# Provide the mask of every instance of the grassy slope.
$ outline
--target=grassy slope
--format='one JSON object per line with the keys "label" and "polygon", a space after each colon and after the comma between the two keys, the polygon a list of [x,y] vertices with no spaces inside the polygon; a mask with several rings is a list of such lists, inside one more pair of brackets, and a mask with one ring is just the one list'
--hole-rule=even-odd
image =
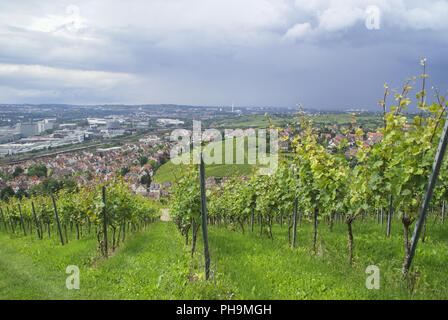
{"label": "grassy slope", "polygon": [[[253,169],[252,165],[246,164],[227,164],[219,165],[215,164],[206,165],[206,178],[211,176],[219,178],[225,177],[247,175],[251,174]],[[159,168],[154,176],[153,181],[158,183],[169,182],[173,182],[177,181],[176,177],[181,177],[183,173],[186,169],[185,165],[176,165],[169,161],[163,165]]]}
{"label": "grassy slope", "polygon": [[[216,122],[218,128],[222,128],[231,129],[236,128],[240,129],[253,128],[268,128],[270,125],[268,119],[262,114],[255,115],[246,115],[237,117],[233,117],[220,120]],[[293,118],[288,115],[268,115],[272,120],[272,124],[279,126],[285,126]]]}
{"label": "grassy slope", "polygon": [[[264,115],[246,115],[244,116],[224,119],[216,122],[218,128],[266,128],[270,125],[267,119]],[[312,117],[313,123],[317,125],[331,125],[335,124],[342,125],[350,125],[352,118],[351,113],[325,113]],[[375,131],[377,128],[382,126],[382,118],[381,114],[367,113],[357,113],[355,117],[357,122],[365,128],[368,128]],[[268,115],[272,120],[272,124],[282,127],[293,121],[294,117],[299,115],[295,114],[296,115]]]}
{"label": "grassy slope", "polygon": [[[77,241],[73,241],[63,247],[58,244],[56,237],[40,241],[35,238],[12,236],[0,233],[0,299],[110,299],[114,298],[125,299],[171,299],[177,297],[182,297],[183,284],[188,281],[189,261],[185,253],[183,243],[171,223],[159,222],[151,226],[146,230],[130,237],[116,255],[107,260],[98,260],[96,252],[96,240],[92,237]],[[76,265],[80,268],[81,282],[81,290],[67,290],[65,286],[66,275],[65,268],[69,265]]]}
{"label": "grassy slope", "polygon": [[[247,150],[245,153],[245,164],[218,164],[206,165],[206,177],[212,176],[219,178],[233,176],[249,175],[252,171],[254,166],[247,164]],[[217,127],[221,129],[248,128],[265,128],[269,127],[269,123],[264,115],[250,115],[224,119],[217,122]],[[158,169],[153,179],[154,181],[159,183],[176,181],[176,177],[180,177],[185,170],[185,165],[173,165],[172,161],[168,161]],[[346,125],[350,125],[352,118],[351,114],[347,113],[337,113],[333,114],[324,114],[312,117],[314,124],[319,125],[328,125],[333,124]],[[382,119],[380,114],[366,113],[356,115],[356,121],[366,129],[373,131],[377,128],[382,125]],[[270,115],[273,124],[277,126],[285,126],[295,118],[291,115]],[[234,144],[234,155],[236,146]],[[226,154],[223,150],[223,156]]]}
{"label": "grassy slope", "polygon": [[91,239],[85,239],[78,241],[72,242],[65,246],[61,247],[55,234],[51,239],[47,239],[40,241],[33,237],[22,237],[0,233],[0,299],[63,299],[71,297],[70,293],[65,287],[65,280],[68,275],[65,274],[65,268],[71,264],[76,264],[81,268],[83,264],[89,263],[89,259],[95,250],[95,242]]}
{"label": "grassy slope", "polygon": [[[57,235],[53,234],[50,239],[39,240],[34,237],[24,237],[0,232],[0,299],[207,299],[217,299],[226,297],[218,290],[225,290],[225,285],[215,288],[211,282],[199,281],[200,277],[192,267],[192,261],[183,240],[171,222],[157,222],[143,231],[130,235],[123,246],[113,256],[106,260],[98,258],[96,251],[96,241],[93,236],[77,241],[71,241],[63,247],[58,243]],[[67,275],[65,271],[68,265],[77,265],[80,269],[80,290],[68,290],[65,285]]]}
{"label": "grassy slope", "polygon": [[[428,236],[425,243],[420,243],[414,263],[416,270],[422,274],[417,279],[412,295],[408,288],[408,281],[401,278],[401,268],[404,254],[401,223],[395,219],[391,238],[385,238],[385,228],[373,223],[354,222],[355,250],[355,263],[353,267],[349,265],[346,225],[342,223],[335,225],[333,233],[329,232],[328,225],[321,224],[318,238],[319,252],[316,256],[312,251],[312,223],[307,223],[298,231],[297,248],[292,250],[288,245],[287,227],[274,226],[274,241],[269,240],[266,235],[260,239],[258,228],[253,235],[247,230],[244,236],[241,231],[233,232],[215,227],[210,228],[210,243],[212,259],[212,266],[218,274],[223,274],[230,286],[235,289],[235,297],[242,299],[448,299],[448,278],[446,274],[448,239],[447,227],[432,226],[428,231]],[[367,290],[365,284],[367,275],[365,271],[368,265],[376,265],[380,268],[381,286],[380,290]]]}
{"label": "grassy slope", "polygon": [[[234,159],[233,164],[225,164],[225,143],[223,140],[222,145],[222,150],[221,154],[222,158],[222,164],[206,164],[206,178],[211,176],[219,178],[234,176],[248,175],[252,173],[254,169],[254,165],[248,164],[248,156],[247,141],[244,150],[244,164],[236,164],[236,155],[237,151],[236,141],[234,141],[233,150],[233,157]],[[153,178],[154,181],[159,183],[168,182],[174,182],[178,180],[175,178],[182,177],[182,173],[186,170],[186,165],[182,164],[175,164],[170,160],[159,168]],[[205,154],[215,155],[213,151],[219,152],[219,142],[213,142],[204,147]],[[186,154],[180,156],[185,158]]]}
{"label": "grassy slope", "polygon": [[[96,259],[96,241],[92,238],[74,241],[63,247],[58,244],[56,236],[49,240],[40,240],[0,234],[0,299],[7,299],[227,299],[231,297],[237,299],[448,299],[448,279],[446,273],[448,241],[447,226],[441,227],[428,224],[428,236],[426,242],[420,244],[414,264],[421,275],[417,279],[413,295],[407,288],[407,281],[401,279],[400,272],[403,254],[402,243],[402,229],[398,220],[394,220],[392,236],[389,240],[384,235],[384,229],[373,223],[354,222],[355,244],[355,266],[348,265],[346,227],[343,223],[335,225],[333,233],[328,232],[328,225],[321,224],[319,234],[319,255],[311,253],[312,241],[312,223],[306,223],[298,230],[297,249],[289,249],[286,225],[282,230],[277,224],[274,229],[274,241],[258,235],[258,230],[253,234],[210,226],[209,238],[215,283],[202,281],[202,246],[199,235],[198,251],[192,261],[183,240],[171,222],[159,222],[152,225],[146,230],[131,236],[117,253],[106,261]],[[65,289],[65,267],[72,264],[79,265],[81,272],[81,290],[69,290]],[[368,265],[378,265],[381,272],[381,290],[367,290],[365,286],[366,277],[365,270]]]}

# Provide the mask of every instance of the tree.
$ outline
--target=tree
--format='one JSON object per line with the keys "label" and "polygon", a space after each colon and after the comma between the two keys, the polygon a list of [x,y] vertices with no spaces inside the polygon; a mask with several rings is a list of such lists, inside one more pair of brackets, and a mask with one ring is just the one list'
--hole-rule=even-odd
{"label": "tree", "polygon": [[165,164],[168,160],[164,157],[161,157],[159,161],[160,161],[160,165],[161,165]]}
{"label": "tree", "polygon": [[29,195],[23,187],[19,187],[19,188],[15,194],[15,196],[16,198],[21,200],[22,198],[26,197],[30,196]]}
{"label": "tree", "polygon": [[87,171],[86,174],[87,180],[89,180],[89,181],[93,179],[93,175],[91,171]]}
{"label": "tree", "polygon": [[157,160],[156,162],[154,159],[152,159],[148,161],[151,166],[151,168],[156,169],[158,166]]}
{"label": "tree", "polygon": [[120,171],[121,176],[124,177],[128,172],[129,174],[130,169],[129,166],[124,166],[126,167],[122,167]]}
{"label": "tree", "polygon": [[21,166],[16,166],[13,173],[13,178],[15,178],[19,176],[24,172],[23,168],[19,167]]}
{"label": "tree", "polygon": [[8,181],[13,179],[13,175],[11,174],[6,174],[2,171],[0,171],[0,178],[2,178],[4,180]]}
{"label": "tree", "polygon": [[146,156],[140,156],[139,158],[139,162],[141,166],[144,166],[148,161],[148,157]]}
{"label": "tree", "polygon": [[15,193],[11,186],[7,186],[1,190],[0,193],[0,198],[3,200],[7,200],[15,195]]}
{"label": "tree", "polygon": [[152,181],[151,177],[146,171],[145,175],[142,176],[140,180],[140,183],[144,185],[146,185],[146,186],[148,189]]}
{"label": "tree", "polygon": [[68,178],[67,178],[62,181],[63,187],[63,188],[68,190],[68,192],[72,192],[76,190],[77,186],[77,184],[75,180]]}
{"label": "tree", "polygon": [[49,195],[55,193],[56,193],[64,187],[64,183],[62,181],[60,182],[55,179],[51,178],[47,178],[43,180],[41,184],[37,185],[34,186],[30,188],[30,193],[33,195]]}
{"label": "tree", "polygon": [[27,176],[34,176],[43,177],[47,177],[47,167],[43,164],[39,165],[36,165],[28,167]]}

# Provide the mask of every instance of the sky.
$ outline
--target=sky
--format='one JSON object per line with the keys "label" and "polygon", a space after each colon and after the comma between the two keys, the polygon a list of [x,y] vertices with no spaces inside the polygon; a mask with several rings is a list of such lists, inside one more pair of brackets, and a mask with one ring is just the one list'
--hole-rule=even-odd
{"label": "sky", "polygon": [[[379,109],[377,101],[383,98],[384,82],[398,91],[406,79],[421,74],[420,58],[427,58],[428,88],[434,85],[443,93],[448,89],[447,71],[448,67],[448,1],[438,0],[201,0],[99,0],[93,1],[77,0],[1,0],[0,8],[0,103],[133,104],[175,104],[213,106],[294,106],[300,102],[304,107],[327,110],[344,110],[350,108]],[[417,77],[416,91],[420,83]]]}

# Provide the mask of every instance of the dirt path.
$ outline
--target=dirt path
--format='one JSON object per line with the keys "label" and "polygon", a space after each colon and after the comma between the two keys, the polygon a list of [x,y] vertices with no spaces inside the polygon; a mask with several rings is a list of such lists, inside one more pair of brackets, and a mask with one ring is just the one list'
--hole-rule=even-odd
{"label": "dirt path", "polygon": [[161,209],[162,215],[160,218],[161,221],[170,221],[172,220],[169,214],[169,209]]}

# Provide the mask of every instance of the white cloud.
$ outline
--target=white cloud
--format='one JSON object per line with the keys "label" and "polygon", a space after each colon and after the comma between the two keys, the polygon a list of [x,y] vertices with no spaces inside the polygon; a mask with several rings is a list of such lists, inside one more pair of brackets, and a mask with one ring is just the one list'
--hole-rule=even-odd
{"label": "white cloud", "polygon": [[65,69],[51,67],[39,65],[0,64],[0,77],[12,80],[17,79],[26,79],[25,81],[30,83],[32,82],[38,84],[44,82],[48,82],[57,87],[85,87],[108,88],[115,86],[121,83],[128,83],[137,79],[135,76],[127,74],[110,72],[81,70]]}
{"label": "white cloud", "polygon": [[54,97],[58,94],[53,90],[26,89],[12,88],[8,86],[0,86],[0,91],[1,103],[7,103],[9,102],[14,103],[19,100],[23,101],[23,99],[33,99],[40,98],[49,99],[49,97]]}
{"label": "white cloud", "polygon": [[419,30],[426,29],[442,31],[448,29],[448,2],[444,1],[436,1],[430,0],[426,1],[380,0],[317,0],[313,1],[303,0],[295,0],[295,6],[297,10],[305,12],[312,18],[318,21],[318,30],[326,32],[337,32],[352,27],[358,22],[363,22],[366,18],[366,9],[370,6],[374,6],[378,7],[388,26],[393,27],[399,27],[402,29]]}
{"label": "white cloud", "polygon": [[50,14],[32,19],[28,27],[29,29],[34,31],[49,32],[57,33],[64,32],[76,32],[85,26],[86,20],[81,16],[81,12],[79,7],[75,5],[69,5],[65,8],[65,12],[58,15]]}
{"label": "white cloud", "polygon": [[[118,101],[166,102],[193,103],[197,101],[213,104],[214,98],[221,102],[233,95],[260,97],[252,99],[273,99],[273,92],[269,94],[271,79],[278,81],[278,101],[286,87],[290,86],[297,70],[303,75],[312,71],[307,68],[305,73],[301,68],[321,67],[328,54],[330,63],[325,69],[324,78],[334,69],[332,59],[338,59],[337,52],[353,52],[353,46],[376,47],[384,44],[384,51],[397,58],[407,54],[407,61],[424,54],[423,50],[444,54],[439,45],[447,41],[444,32],[448,31],[448,1],[432,0],[296,0],[96,0],[49,0],[31,1],[1,0],[0,6],[0,103],[5,96],[15,97],[49,96],[65,100],[67,92],[74,88],[79,96],[94,97],[96,101],[110,101],[110,97]],[[381,32],[370,33],[377,43],[370,45],[370,38],[358,31],[365,30],[366,8],[372,4],[381,10]],[[424,37],[428,40],[423,48],[413,45]],[[342,60],[354,69],[359,69],[352,60]],[[412,37],[404,36],[403,31],[416,31]],[[407,47],[409,52],[404,53],[398,48]],[[430,30],[424,36],[419,30]]]}
{"label": "white cloud", "polygon": [[300,23],[302,24],[297,24],[292,27],[293,28],[288,29],[283,38],[286,40],[292,40],[301,39],[309,35],[312,30],[311,25],[310,23]]}
{"label": "white cloud", "polygon": [[323,13],[318,15],[319,23],[319,28],[331,32],[338,31],[353,26],[356,22],[361,21],[365,18],[365,12],[362,8],[340,7],[326,9]]}
{"label": "white cloud", "polygon": [[431,0],[423,2],[396,0],[213,0],[135,0],[130,3],[116,0],[99,1],[75,0],[64,0],[56,2],[49,0],[43,0],[33,7],[18,4],[14,6],[7,1],[0,3],[0,32],[3,26],[13,26],[74,41],[86,40],[98,43],[107,42],[109,38],[124,35],[131,35],[143,43],[149,43],[169,49],[229,46],[257,46],[273,43],[284,35],[288,38],[296,33],[302,38],[301,32],[310,33],[306,24],[316,25],[313,36],[318,37],[324,33],[347,31],[358,23],[363,28],[367,6],[377,6],[384,15],[384,22],[389,26],[410,29],[419,29],[446,30],[448,26],[448,2]]}
{"label": "white cloud", "polygon": [[148,91],[147,85],[152,85],[151,79],[144,79],[134,75],[122,73],[99,71],[55,68],[41,65],[28,65],[8,64],[0,63],[0,103],[14,103],[22,101],[31,102],[41,101],[48,102],[57,102],[65,101],[68,103],[88,103],[101,101],[114,102],[119,102],[128,99],[133,95],[138,95],[135,90],[142,92]]}
{"label": "white cloud", "polygon": [[421,30],[421,29],[444,30],[448,29],[448,2],[444,1],[439,1],[430,5],[422,7],[418,7],[406,10],[402,12],[402,16],[399,22],[402,27],[406,27],[407,26],[413,29]]}

